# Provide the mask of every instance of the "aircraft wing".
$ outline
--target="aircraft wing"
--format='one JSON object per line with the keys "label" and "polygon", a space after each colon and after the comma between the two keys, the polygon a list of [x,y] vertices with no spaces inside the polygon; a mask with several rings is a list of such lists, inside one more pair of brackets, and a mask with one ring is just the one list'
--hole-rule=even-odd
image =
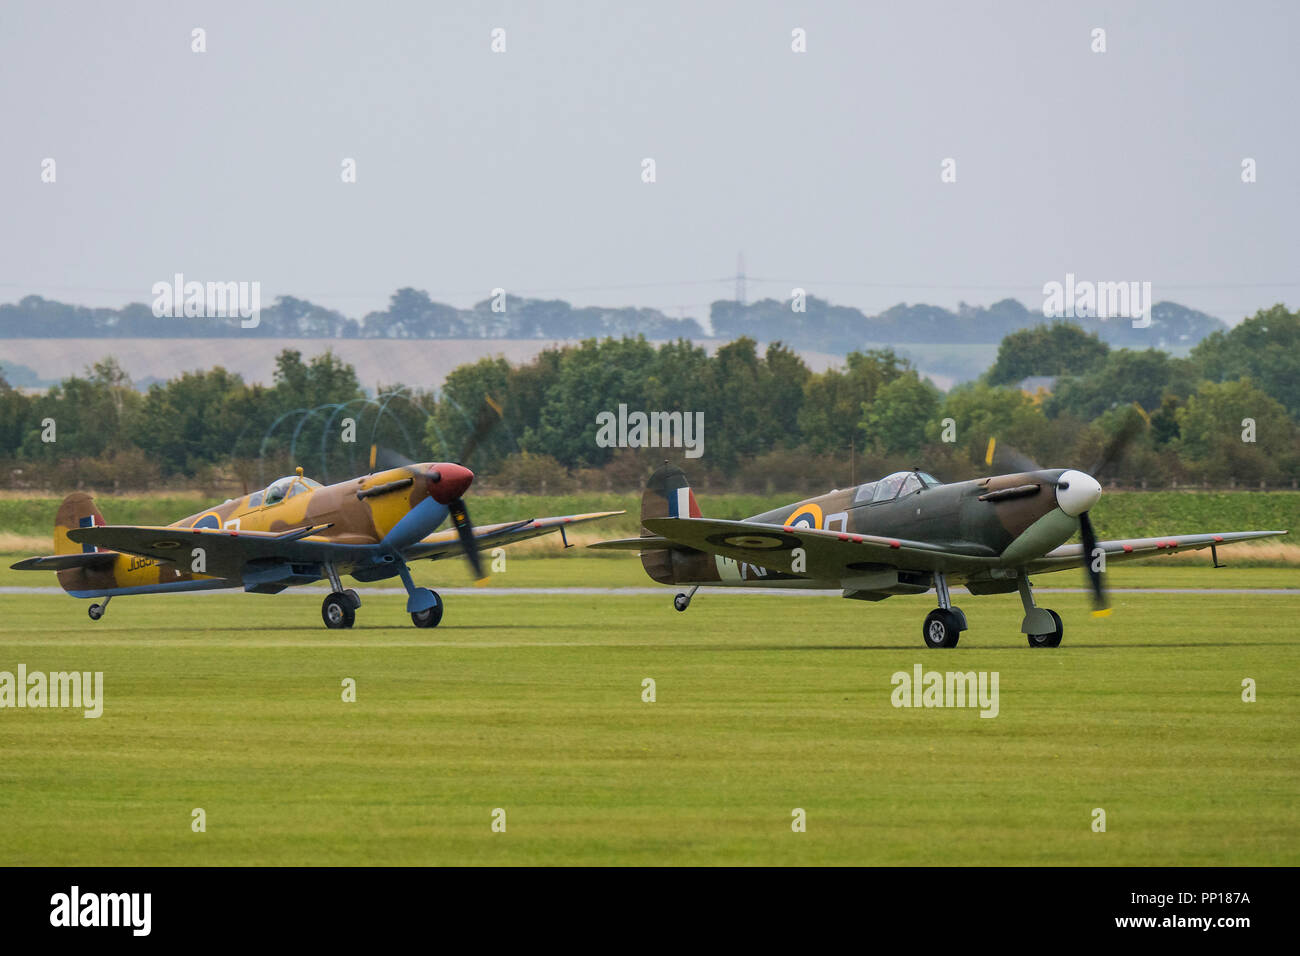
{"label": "aircraft wing", "polygon": [[50,570],[57,571],[75,568],[92,568],[112,566],[119,555],[113,552],[91,552],[65,554],[26,558],[10,566],[14,570]]}
{"label": "aircraft wing", "polygon": [[[1097,542],[1097,547],[1104,550],[1107,564],[1179,551],[1199,550],[1240,541],[1288,534],[1288,531],[1239,531],[1230,532],[1189,534],[1158,537],[1123,539]],[[1079,567],[1082,560],[1082,544],[1062,545],[1043,556],[1028,563],[1029,572],[1045,572]]]}
{"label": "aircraft wing", "polygon": [[296,529],[280,533],[218,529],[111,525],[68,529],[68,537],[74,541],[176,564],[183,570],[190,570],[195,560],[194,549],[203,548],[204,575],[239,580],[246,565],[251,561],[268,560],[298,562],[346,561],[348,557],[367,549],[362,546],[338,544],[310,537],[331,527],[326,525]]}
{"label": "aircraft wing", "polygon": [[990,548],[974,545],[962,551],[945,549],[929,543],[885,537],[761,523],[697,518],[650,518],[643,521],[646,528],[677,545],[717,554],[768,569],[791,572],[793,548],[802,548],[806,556],[806,571],[798,572],[809,578],[841,580],[877,570],[881,565],[916,571],[974,571],[997,565],[997,556]]}
{"label": "aircraft wing", "polygon": [[631,538],[604,540],[586,545],[590,549],[646,551],[673,547],[673,542],[661,536],[655,535],[645,535]]}
{"label": "aircraft wing", "polygon": [[[623,514],[624,510],[529,519],[474,527],[475,537],[480,549],[498,547],[557,531],[575,525]],[[405,555],[409,560],[426,559],[435,560],[463,554],[464,550],[455,527],[428,536],[406,550]]]}

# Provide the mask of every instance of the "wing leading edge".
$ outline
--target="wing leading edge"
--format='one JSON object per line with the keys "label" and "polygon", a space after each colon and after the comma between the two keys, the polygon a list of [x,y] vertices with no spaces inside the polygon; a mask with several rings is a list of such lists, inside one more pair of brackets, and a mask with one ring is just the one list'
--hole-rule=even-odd
{"label": "wing leading edge", "polygon": [[[1200,550],[1241,541],[1284,535],[1289,532],[1283,530],[1266,530],[1187,534],[1142,538],[1121,539],[1097,542],[1097,547],[1105,552],[1107,564],[1181,551]],[[1068,544],[1057,548],[1042,557],[1029,562],[1027,566],[1030,572],[1045,572],[1078,567],[1083,557],[1081,544]]]}
{"label": "wing leading edge", "polygon": [[[475,527],[475,539],[480,548],[502,546],[564,529],[575,525],[624,514],[624,511],[614,511],[528,519]],[[464,549],[454,528],[430,535],[408,548],[405,556],[411,560],[425,559],[436,560],[463,554]]]}

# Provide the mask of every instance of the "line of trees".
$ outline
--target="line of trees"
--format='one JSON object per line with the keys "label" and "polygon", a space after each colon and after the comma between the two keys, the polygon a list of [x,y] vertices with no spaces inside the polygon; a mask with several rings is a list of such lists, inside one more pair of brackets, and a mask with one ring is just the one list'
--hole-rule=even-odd
{"label": "line of trees", "polygon": [[[749,490],[794,490],[844,484],[898,468],[920,466],[950,481],[989,471],[982,461],[990,437],[1047,465],[1089,466],[1130,417],[1141,417],[1139,432],[1112,474],[1158,487],[1186,483],[1290,483],[1300,471],[1300,315],[1277,306],[1207,338],[1184,359],[1156,350],[1115,349],[1072,323],[1056,322],[1012,333],[1002,340],[996,362],[983,378],[942,393],[890,349],[851,352],[842,366],[813,373],[795,352],[777,341],[763,349],[743,336],[711,353],[685,339],[655,344],[642,337],[609,338],[546,350],[524,366],[491,357],[454,369],[438,392],[395,384],[364,391],[352,368],[330,350],[306,361],[297,350],[280,353],[272,385],[250,385],[220,367],[182,375],[138,393],[111,357],[39,395],[26,395],[0,382],[0,465],[5,483],[19,487],[145,487],[186,481],[254,486],[297,464],[326,481],[364,472],[372,441],[415,459],[465,460],[486,487],[557,490],[637,487],[651,465],[664,458],[684,460],[682,449],[618,449],[596,442],[599,413],[618,410],[704,412],[704,454],[685,464],[698,484]],[[1050,386],[1030,394],[1020,383],[1044,376]]]}
{"label": "line of trees", "polygon": [[[764,341],[798,342],[802,348],[842,354],[870,343],[994,344],[1012,333],[1044,322],[1043,312],[1032,312],[1016,299],[1004,299],[985,307],[960,303],[955,312],[937,306],[922,304],[898,304],[870,318],[855,308],[835,305],[809,294],[796,311],[791,300],[764,299],[747,305],[726,301],[712,303],[711,320],[715,335],[726,339],[746,335]],[[1217,318],[1172,302],[1162,301],[1150,306],[1150,324],[1136,329],[1129,320],[1088,316],[1070,320],[1110,345],[1166,348],[1193,345],[1214,332],[1226,330],[1225,324]]]}
{"label": "line of trees", "polygon": [[[33,296],[0,306],[0,337],[145,337],[149,338],[235,336],[345,339],[366,338],[429,339],[444,338],[577,339],[642,335],[653,341],[704,338],[704,331],[693,318],[673,318],[654,308],[575,307],[560,299],[533,299],[500,293],[463,310],[431,299],[427,292],[408,287],[395,291],[385,309],[371,312],[358,320],[300,298],[281,296],[261,310],[257,327],[243,329],[238,318],[156,317],[148,305],[137,303],[116,309],[76,306]],[[900,304],[874,316],[809,295],[800,301],[765,299],[747,305],[723,299],[712,303],[710,314],[714,337],[728,340],[746,336],[759,341],[797,343],[800,348],[842,354],[874,344],[917,343],[994,344],[1010,333],[1044,321],[1042,312],[1032,312],[1013,298],[984,307],[960,304],[955,312],[937,306]],[[1220,320],[1169,301],[1152,306],[1150,327],[1134,329],[1128,321],[1079,318],[1078,324],[1113,345],[1189,346],[1225,327]]]}
{"label": "line of trees", "polygon": [[63,338],[100,337],[275,337],[345,339],[368,338],[426,339],[447,338],[579,338],[640,333],[657,340],[703,337],[703,330],[693,318],[672,318],[655,309],[634,307],[575,307],[564,301],[532,299],[503,294],[463,309],[432,300],[426,292],[404,287],[393,294],[386,309],[369,312],[359,320],[295,296],[281,296],[261,309],[256,327],[244,328],[239,317],[225,318],[154,316],[151,306],[136,302],[118,309],[77,306],[32,295],[0,307],[0,338],[56,337]]}

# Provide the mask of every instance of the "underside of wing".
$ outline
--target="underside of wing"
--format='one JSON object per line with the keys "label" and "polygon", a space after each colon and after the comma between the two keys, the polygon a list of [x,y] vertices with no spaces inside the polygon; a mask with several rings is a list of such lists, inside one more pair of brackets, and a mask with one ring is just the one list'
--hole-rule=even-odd
{"label": "underside of wing", "polygon": [[[475,527],[475,539],[480,549],[487,547],[499,547],[569,528],[575,525],[624,514],[623,510],[529,519]],[[463,554],[464,548],[455,529],[450,528],[428,536],[406,550],[405,555],[408,560],[426,559],[435,560]]]}
{"label": "underside of wing", "polygon": [[606,540],[586,545],[590,549],[638,551],[647,551],[673,547],[674,543],[668,539],[658,535],[647,535],[638,537]]}
{"label": "underside of wing", "polygon": [[[812,579],[848,582],[871,575],[886,567],[918,571],[972,572],[997,565],[997,555],[990,549],[972,545],[968,551],[948,550],[928,543],[884,537],[760,523],[697,518],[649,518],[644,523],[648,529],[677,545],[717,554],[768,569],[799,574]],[[798,566],[794,549],[802,549],[802,570],[792,570]]]}
{"label": "underside of wing", "polygon": [[57,571],[78,568],[96,568],[112,566],[119,554],[112,551],[94,551],[27,558],[10,566],[13,570],[36,570]]}
{"label": "underside of wing", "polygon": [[[1097,542],[1097,547],[1105,553],[1107,563],[1174,553],[1180,551],[1199,550],[1243,541],[1288,534],[1287,531],[1269,530],[1187,534],[1158,537],[1123,539]],[[1029,563],[1029,572],[1045,572],[1078,567],[1083,559],[1081,544],[1064,545]]]}

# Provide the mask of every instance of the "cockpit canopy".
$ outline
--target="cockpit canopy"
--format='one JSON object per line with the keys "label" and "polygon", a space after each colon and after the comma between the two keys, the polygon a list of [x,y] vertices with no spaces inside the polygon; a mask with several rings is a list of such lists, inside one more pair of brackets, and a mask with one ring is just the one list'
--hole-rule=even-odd
{"label": "cockpit canopy", "polygon": [[323,487],[320,483],[312,479],[299,475],[293,475],[280,478],[273,482],[263,491],[250,496],[250,506],[267,505],[274,505],[306,491],[317,489]]}
{"label": "cockpit canopy", "polygon": [[889,501],[903,495],[911,494],[922,489],[939,485],[939,481],[927,473],[916,471],[900,471],[889,475],[877,481],[863,484],[859,486],[854,498],[854,505]]}

